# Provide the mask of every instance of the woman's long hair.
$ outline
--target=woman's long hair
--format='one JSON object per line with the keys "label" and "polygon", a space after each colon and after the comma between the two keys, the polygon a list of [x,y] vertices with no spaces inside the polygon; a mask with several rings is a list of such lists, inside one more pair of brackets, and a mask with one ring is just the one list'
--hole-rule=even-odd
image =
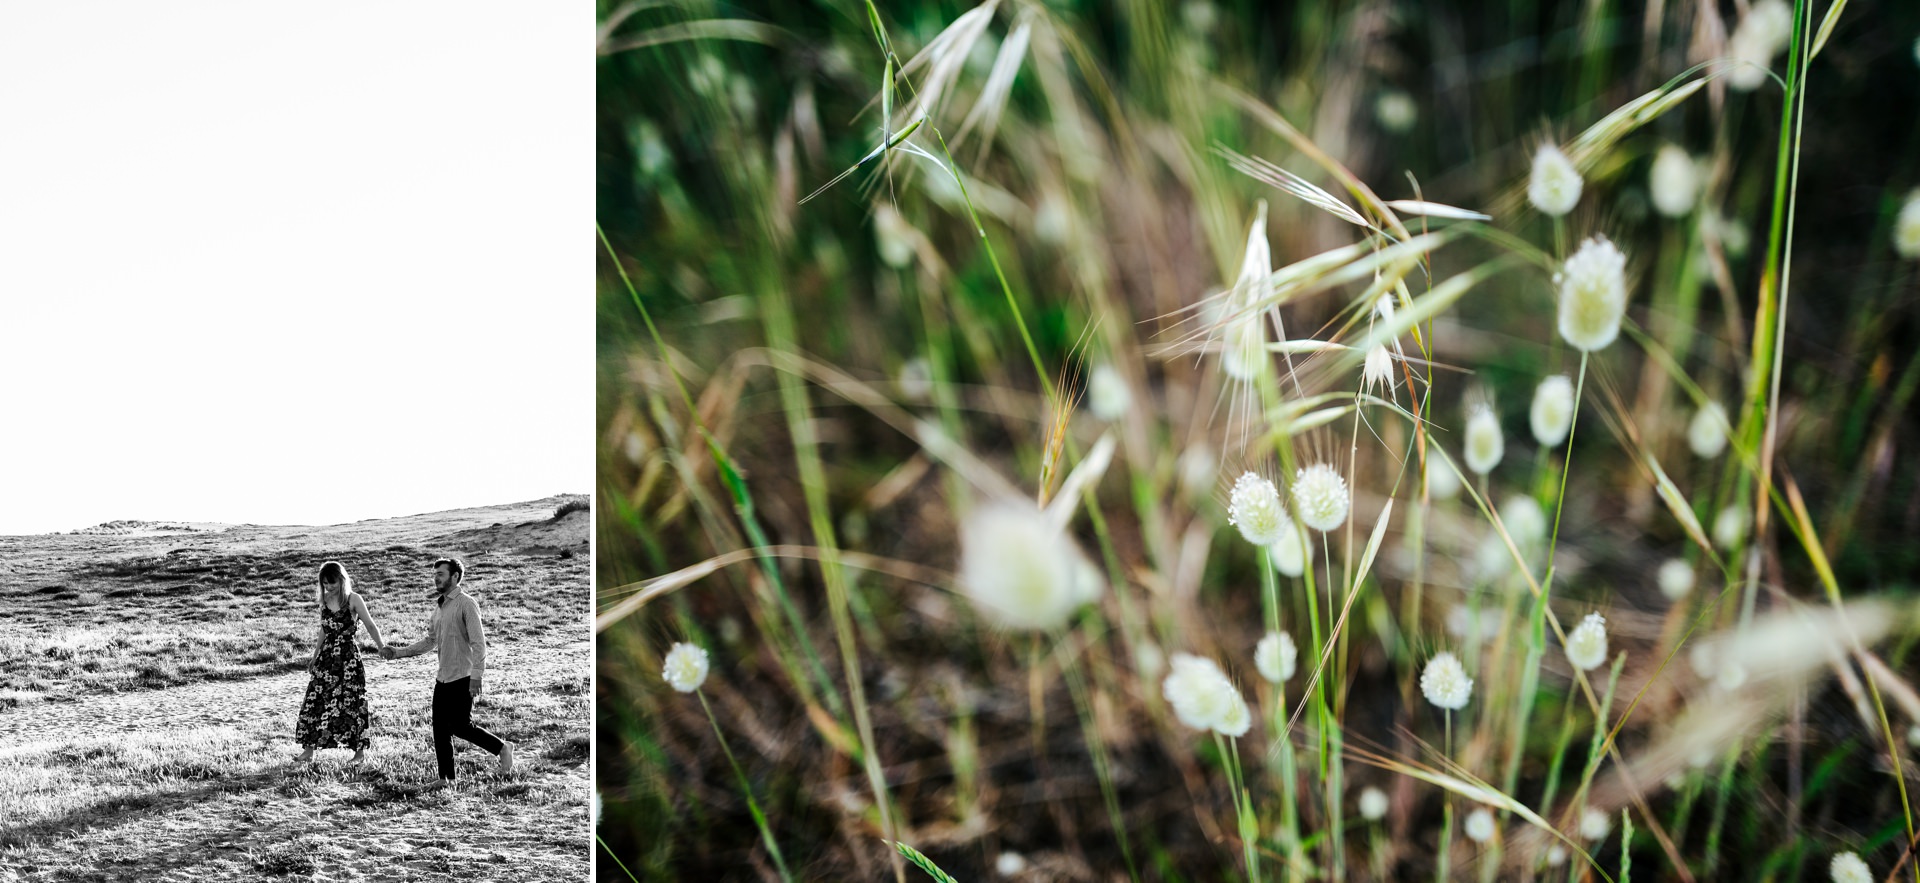
{"label": "woman's long hair", "polygon": [[346,571],[343,565],[335,561],[327,561],[322,564],[319,570],[316,597],[317,602],[324,608],[325,604],[324,595],[327,583],[338,583],[342,585],[342,595],[343,603],[352,589],[352,580]]}

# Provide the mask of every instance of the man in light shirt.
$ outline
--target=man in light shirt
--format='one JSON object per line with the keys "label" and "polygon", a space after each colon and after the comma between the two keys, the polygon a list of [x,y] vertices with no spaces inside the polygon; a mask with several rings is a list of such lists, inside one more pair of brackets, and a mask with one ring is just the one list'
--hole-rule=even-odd
{"label": "man in light shirt", "polygon": [[514,766],[513,744],[502,740],[471,722],[472,701],[482,693],[486,646],[478,602],[461,589],[465,567],[459,559],[445,558],[435,561],[436,609],[429,623],[429,634],[425,639],[402,648],[384,647],[381,652],[388,659],[411,657],[437,649],[438,669],[432,703],[433,738],[440,780],[431,788],[447,787],[455,780],[452,738],[457,736],[497,756],[499,773],[510,773]]}

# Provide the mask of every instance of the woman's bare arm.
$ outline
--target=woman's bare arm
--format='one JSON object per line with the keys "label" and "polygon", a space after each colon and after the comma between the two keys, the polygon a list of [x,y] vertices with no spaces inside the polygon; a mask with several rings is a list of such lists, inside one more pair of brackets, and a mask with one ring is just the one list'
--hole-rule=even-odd
{"label": "woman's bare arm", "polygon": [[362,597],[357,593],[350,598],[350,606],[360,621],[364,624],[372,639],[376,648],[384,647],[385,645],[379,630],[371,616]]}

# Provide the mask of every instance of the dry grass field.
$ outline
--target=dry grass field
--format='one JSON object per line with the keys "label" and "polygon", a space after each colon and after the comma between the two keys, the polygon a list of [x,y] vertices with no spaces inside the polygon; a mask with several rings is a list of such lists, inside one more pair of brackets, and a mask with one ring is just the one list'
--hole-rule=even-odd
{"label": "dry grass field", "polygon": [[[555,512],[578,496],[321,527],[118,522],[73,534],[0,538],[0,771],[0,882],[161,879],[472,880],[575,880],[585,874],[589,771],[588,511]],[[351,770],[346,751],[322,751],[313,767],[294,766],[293,727],[308,679],[304,666],[318,633],[313,576],[324,559],[344,563],[390,644],[423,638],[431,610],[432,560],[449,553],[468,562],[467,588],[482,601],[489,641],[488,692],[475,708],[475,721],[519,745],[520,769],[496,776],[491,756],[458,742],[459,786],[450,792],[422,792],[434,778],[429,712],[434,656],[382,662],[361,631],[374,727],[367,765]]]}

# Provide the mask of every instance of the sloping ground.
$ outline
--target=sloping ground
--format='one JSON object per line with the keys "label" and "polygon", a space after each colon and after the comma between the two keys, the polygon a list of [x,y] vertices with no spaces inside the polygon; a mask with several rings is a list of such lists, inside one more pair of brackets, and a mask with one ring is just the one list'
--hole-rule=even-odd
{"label": "sloping ground", "polygon": [[470,553],[491,550],[509,550],[526,554],[559,554],[569,552],[583,556],[587,553],[591,529],[590,514],[583,510],[574,510],[561,517],[514,524],[498,523],[488,527],[460,531],[434,538],[428,542],[428,546],[456,548]]}

